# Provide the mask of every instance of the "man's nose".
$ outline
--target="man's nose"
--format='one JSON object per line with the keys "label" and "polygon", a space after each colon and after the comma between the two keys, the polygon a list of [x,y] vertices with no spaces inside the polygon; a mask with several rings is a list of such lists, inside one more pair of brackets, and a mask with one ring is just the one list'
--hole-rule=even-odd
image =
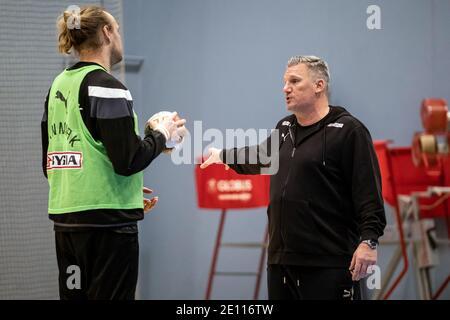
{"label": "man's nose", "polygon": [[283,88],[283,92],[286,93],[292,92],[291,91],[291,87],[287,84],[285,84]]}

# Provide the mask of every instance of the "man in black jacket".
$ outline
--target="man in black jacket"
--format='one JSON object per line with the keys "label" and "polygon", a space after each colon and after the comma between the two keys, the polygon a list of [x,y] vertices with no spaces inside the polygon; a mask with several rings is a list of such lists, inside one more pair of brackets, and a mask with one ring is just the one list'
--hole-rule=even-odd
{"label": "man in black jacket", "polygon": [[[328,98],[329,71],[326,62],[315,56],[295,56],[290,59],[284,77],[284,91],[287,108],[292,114],[279,121],[276,127],[279,133],[279,170],[270,177],[270,201],[268,209],[269,227],[268,272],[269,299],[359,299],[359,280],[367,275],[367,268],[376,263],[378,239],[382,234],[386,223],[382,196],[380,171],[370,134],[366,127],[343,108],[329,105]],[[260,159],[262,147],[246,147],[224,150],[210,148],[208,158],[202,165],[202,169],[213,163],[224,163],[240,174],[259,174],[264,166],[261,160],[254,164],[241,160],[247,155]]]}

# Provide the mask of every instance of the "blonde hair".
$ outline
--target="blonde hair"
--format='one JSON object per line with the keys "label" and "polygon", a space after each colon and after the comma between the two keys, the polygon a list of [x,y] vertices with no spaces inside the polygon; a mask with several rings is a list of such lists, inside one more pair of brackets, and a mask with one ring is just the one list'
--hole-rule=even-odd
{"label": "blonde hair", "polygon": [[[78,14],[67,10],[59,17],[57,22],[58,34],[58,48],[59,52],[69,54],[73,47],[78,53],[84,49],[98,49],[102,44],[102,42],[99,31],[106,25],[111,27],[111,21],[102,7],[96,6],[89,6],[81,9]],[[69,26],[70,19],[73,23],[74,19],[78,19],[78,26]]]}

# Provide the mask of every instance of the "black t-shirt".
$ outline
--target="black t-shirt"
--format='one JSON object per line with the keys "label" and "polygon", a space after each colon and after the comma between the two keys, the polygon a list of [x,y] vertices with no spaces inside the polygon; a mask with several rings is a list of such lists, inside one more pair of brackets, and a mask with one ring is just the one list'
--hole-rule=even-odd
{"label": "black t-shirt", "polygon": [[330,110],[327,114],[327,115],[317,122],[313,124],[305,126],[300,125],[295,117],[294,124],[290,127],[295,137],[295,141],[297,145],[302,139],[303,139],[313,132],[318,128],[322,126],[327,122],[330,117],[332,117],[333,110],[331,107]]}

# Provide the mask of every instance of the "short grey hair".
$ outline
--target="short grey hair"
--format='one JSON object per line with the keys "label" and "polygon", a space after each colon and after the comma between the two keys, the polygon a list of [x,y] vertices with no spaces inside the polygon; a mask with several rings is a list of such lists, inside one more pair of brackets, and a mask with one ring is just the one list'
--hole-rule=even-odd
{"label": "short grey hair", "polygon": [[288,61],[288,67],[294,66],[302,63],[306,65],[313,76],[314,80],[322,79],[326,82],[327,86],[327,92],[329,88],[330,74],[327,62],[320,58],[312,55],[306,56],[299,55],[291,57]]}

